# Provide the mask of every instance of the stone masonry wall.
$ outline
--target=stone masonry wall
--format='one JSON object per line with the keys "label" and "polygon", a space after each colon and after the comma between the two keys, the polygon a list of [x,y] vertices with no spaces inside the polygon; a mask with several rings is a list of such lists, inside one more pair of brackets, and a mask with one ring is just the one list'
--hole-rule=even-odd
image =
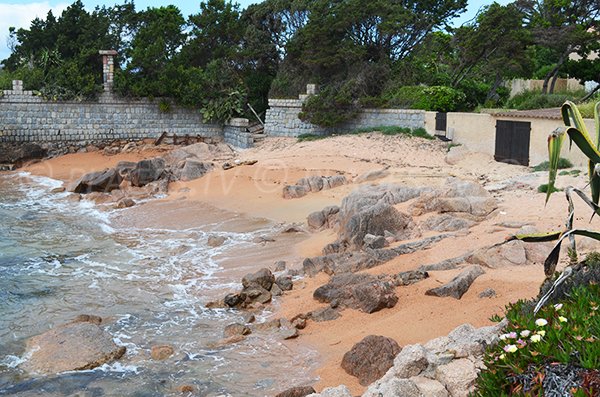
{"label": "stone masonry wall", "polygon": [[234,118],[229,121],[223,128],[224,141],[229,144],[239,148],[251,148],[255,142],[251,133],[247,132],[247,128],[249,124],[249,120],[241,118]]}
{"label": "stone masonry wall", "polygon": [[223,137],[223,126],[216,124],[204,124],[200,112],[172,106],[170,111],[161,113],[158,101],[153,102],[145,100],[137,101],[128,101],[116,99],[108,95],[103,96],[100,102],[51,102],[35,96],[31,91],[23,91],[21,82],[14,81],[12,90],[5,90],[0,98],[0,142],[59,142],[88,143],[118,139],[132,139],[155,138],[165,131],[169,134],[209,137]]}
{"label": "stone masonry wall", "polygon": [[284,136],[295,137],[302,134],[324,135],[335,133],[348,132],[364,128],[368,128],[380,126],[394,126],[414,128],[418,128],[425,127],[425,111],[417,110],[395,109],[364,109],[356,119],[335,128],[324,128],[308,123],[304,122],[297,117],[302,109],[302,103],[309,95],[300,95],[298,99],[270,99],[265,122],[265,134],[269,136]]}

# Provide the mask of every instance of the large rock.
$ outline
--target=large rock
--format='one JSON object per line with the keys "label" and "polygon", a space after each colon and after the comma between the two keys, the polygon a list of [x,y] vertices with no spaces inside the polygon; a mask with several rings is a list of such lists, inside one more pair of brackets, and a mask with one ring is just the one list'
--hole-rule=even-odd
{"label": "large rock", "polygon": [[471,360],[465,358],[454,360],[447,364],[436,367],[435,376],[438,381],[443,384],[450,393],[452,397],[468,397],[470,393],[474,391],[477,375],[478,373],[474,364]]}
{"label": "large rock", "polygon": [[427,352],[425,348],[418,344],[405,346],[397,357],[395,358],[392,372],[394,376],[401,378],[408,378],[419,375],[422,372],[428,367],[429,363],[427,356]]}
{"label": "large rock", "polygon": [[432,397],[429,395],[423,394],[417,386],[412,380],[408,379],[393,378],[385,382],[372,384],[362,396],[363,397]]}
{"label": "large rock", "polygon": [[552,249],[551,245],[543,243],[527,243],[517,240],[513,240],[490,247],[482,248],[474,252],[468,260],[471,263],[477,264],[491,268],[500,268],[508,265],[517,266],[521,266],[529,264],[543,264],[546,257]]}
{"label": "large rock", "polygon": [[279,393],[274,397],[305,397],[316,392],[314,388],[310,386],[296,386]]}
{"label": "large rock", "polygon": [[45,158],[47,151],[37,144],[32,143],[14,144],[8,144],[4,143],[0,145],[0,164],[14,164],[19,166],[25,162],[31,160]]}
{"label": "large rock", "polygon": [[426,295],[441,297],[445,297],[450,296],[459,299],[466,293],[475,279],[485,273],[481,266],[473,265],[463,271],[448,283],[442,286],[426,291]]}
{"label": "large rock", "polygon": [[466,181],[455,178],[449,178],[443,188],[423,194],[413,204],[411,210],[413,215],[418,216],[429,212],[450,213],[464,213],[472,215],[480,219],[486,217],[497,208],[497,201],[480,185],[474,182]]}
{"label": "large rock", "polygon": [[104,364],[120,358],[125,353],[126,348],[115,344],[112,337],[94,322],[82,321],[67,324],[57,327],[40,335],[34,337],[27,341],[26,350],[30,358],[22,364],[21,368],[31,373],[46,375],[54,374],[66,371],[86,370],[95,368]]}
{"label": "large rock", "polygon": [[286,199],[291,199],[300,198],[307,195],[308,191],[306,187],[304,186],[294,185],[290,185],[292,186],[285,186],[283,189],[283,198]]}
{"label": "large rock", "polygon": [[467,219],[457,217],[447,214],[440,215],[436,215],[429,218],[423,222],[422,227],[427,230],[431,230],[443,232],[446,231],[455,231],[467,229],[475,224],[475,222]]}
{"label": "large rock", "polygon": [[271,271],[267,268],[263,268],[254,273],[250,273],[244,276],[242,280],[242,284],[244,288],[249,288],[255,286],[259,286],[269,291],[275,281],[275,277]]}
{"label": "large rock", "polygon": [[90,173],[86,174],[67,187],[69,191],[75,193],[85,194],[93,192],[109,192],[119,188],[122,178],[120,174],[114,169],[110,169],[102,171]]}
{"label": "large rock", "polygon": [[148,159],[138,162],[133,170],[132,169],[129,175],[132,186],[141,187],[158,180],[162,177],[165,172],[166,163],[164,159],[160,158],[151,158],[153,159]]}
{"label": "large rock", "polygon": [[137,163],[128,161],[119,161],[115,167],[115,169],[120,176],[125,180],[129,180],[129,175],[131,171],[135,168]]}
{"label": "large rock", "polygon": [[310,229],[316,231],[320,230],[334,227],[337,223],[337,219],[340,208],[337,206],[328,206],[322,210],[314,212],[308,215],[307,219],[307,223]]}
{"label": "large rock", "polygon": [[350,217],[347,222],[341,224],[339,236],[339,240],[353,248],[358,249],[362,247],[365,236],[368,234],[379,236],[383,236],[386,231],[394,233],[402,232],[411,224],[412,220],[410,216],[402,213],[389,204],[383,203],[379,203],[363,210]]}
{"label": "large rock", "polygon": [[309,397],[352,397],[352,395],[347,387],[343,385],[336,387],[332,387],[326,388],[321,391],[321,393],[311,394],[307,396]]}
{"label": "large rock", "polygon": [[392,283],[374,276],[363,274],[340,274],[332,277],[328,283],[316,289],[312,296],[321,303],[336,303],[341,306],[360,310],[366,313],[372,313],[387,308],[393,307],[397,303],[398,298],[393,287]]}
{"label": "large rock", "polygon": [[203,176],[211,170],[212,170],[214,166],[213,163],[207,162],[203,162],[195,160],[190,159],[186,159],[177,165],[177,166],[173,171],[173,175],[176,180],[189,181],[197,179]]}
{"label": "large rock", "polygon": [[344,370],[349,374],[358,378],[361,385],[366,386],[383,376],[393,365],[394,359],[401,349],[397,342],[390,338],[382,336],[369,335],[352,347],[343,357],[341,365]]}

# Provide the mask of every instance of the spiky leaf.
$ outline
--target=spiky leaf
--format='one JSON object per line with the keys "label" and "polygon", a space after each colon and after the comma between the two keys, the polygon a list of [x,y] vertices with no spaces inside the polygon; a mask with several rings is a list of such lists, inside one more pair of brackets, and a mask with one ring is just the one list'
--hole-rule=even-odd
{"label": "spiky leaf", "polygon": [[549,135],[548,140],[549,164],[549,178],[547,191],[546,198],[546,203],[547,203],[553,191],[555,191],[555,183],[558,170],[558,166],[560,155],[561,150],[565,137],[564,128],[559,128]]}

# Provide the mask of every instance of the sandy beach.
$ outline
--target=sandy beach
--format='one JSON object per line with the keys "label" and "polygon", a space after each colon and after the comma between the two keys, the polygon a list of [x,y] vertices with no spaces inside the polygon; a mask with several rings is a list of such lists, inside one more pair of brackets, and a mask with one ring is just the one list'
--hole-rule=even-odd
{"label": "sandy beach", "polygon": [[[303,231],[286,236],[280,236],[244,256],[253,260],[248,268],[272,267],[276,260],[287,260],[288,268],[301,269],[304,258],[322,255],[323,248],[338,238],[336,230],[309,231],[306,222],[307,215],[331,205],[340,205],[342,199],[358,187],[387,183],[418,187],[423,186],[442,187],[450,176],[476,182],[489,190],[498,203],[496,211],[466,230],[462,230],[426,249],[399,256],[381,265],[362,271],[369,274],[395,274],[463,255],[501,242],[525,225],[542,231],[561,229],[567,208],[561,195],[556,193],[544,207],[545,195],[535,191],[546,175],[542,173],[532,174],[529,168],[496,162],[487,155],[465,152],[451,165],[446,162],[448,147],[444,142],[371,133],[361,135],[339,136],[312,142],[298,142],[293,138],[268,138],[254,148],[233,152],[228,160],[217,159],[215,169],[197,180],[170,183],[167,197],[155,199],[129,209],[131,218],[152,218],[148,222],[194,224],[194,216],[201,213],[204,220],[210,215],[219,220],[220,212],[207,210],[206,206],[242,216],[248,229],[262,224],[261,219],[299,227]],[[430,277],[413,285],[396,287],[398,302],[394,307],[369,314],[346,308],[337,320],[322,322],[309,321],[298,337],[285,343],[307,345],[319,351],[321,362],[316,390],[345,383],[355,396],[366,390],[354,377],[347,374],[340,366],[343,354],[366,335],[383,335],[394,339],[402,346],[414,343],[422,343],[445,334],[464,322],[478,327],[491,324],[490,316],[501,313],[508,303],[535,296],[544,277],[543,266],[539,263],[534,265],[487,268],[462,298],[426,296],[425,291],[451,281],[462,269],[429,272]],[[61,180],[68,183],[91,171],[100,171],[115,165],[120,161],[134,161],[163,155],[173,148],[160,146],[107,156],[99,152],[69,154],[26,166],[24,171]],[[274,300],[275,317],[291,318],[298,314],[325,307],[313,298],[314,290],[327,282],[330,276],[320,273],[314,277],[304,277],[292,290]],[[301,177],[343,175],[352,183],[310,194],[296,199],[283,199],[283,187],[297,182]],[[584,176],[559,178],[559,185],[585,185]],[[414,200],[394,206],[401,212],[410,213]],[[360,182],[364,174],[380,170],[379,177]],[[431,214],[413,215],[415,225],[424,222]],[[480,299],[479,294],[491,287],[496,295]],[[254,164],[236,166],[225,171],[221,165],[226,161],[235,164]],[[432,231],[422,231],[421,238],[433,235]],[[577,221],[587,222],[587,212]]]}

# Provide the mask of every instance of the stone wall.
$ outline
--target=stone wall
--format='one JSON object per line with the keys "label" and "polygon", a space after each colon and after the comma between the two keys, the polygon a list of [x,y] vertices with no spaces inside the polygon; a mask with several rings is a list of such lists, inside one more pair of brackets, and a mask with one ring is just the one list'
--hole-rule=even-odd
{"label": "stone wall", "polygon": [[52,102],[33,95],[32,91],[23,91],[21,82],[14,81],[12,90],[5,90],[0,98],[0,142],[61,142],[88,143],[121,139],[156,138],[165,131],[169,134],[209,137],[223,137],[223,128],[220,124],[204,124],[199,111],[172,106],[168,112],[164,112],[159,109],[159,101],[150,101],[146,100],[132,101],[121,100],[105,94],[99,102]]}
{"label": "stone wall", "polygon": [[247,128],[249,124],[249,120],[241,118],[235,118],[228,121],[223,128],[224,141],[229,144],[236,147],[241,148],[249,148],[253,146],[254,142],[253,137],[251,133],[247,132]]}
{"label": "stone wall", "polygon": [[[284,136],[295,137],[302,134],[327,135],[333,133],[351,132],[359,129],[383,126],[394,126],[414,128],[421,128],[425,126],[425,112],[420,110],[392,109],[363,109],[357,118],[336,128],[323,128],[303,121],[298,118],[304,101],[309,95],[300,95],[298,99],[270,99],[265,122],[265,134],[269,136]],[[311,92],[310,88],[306,91]]]}

